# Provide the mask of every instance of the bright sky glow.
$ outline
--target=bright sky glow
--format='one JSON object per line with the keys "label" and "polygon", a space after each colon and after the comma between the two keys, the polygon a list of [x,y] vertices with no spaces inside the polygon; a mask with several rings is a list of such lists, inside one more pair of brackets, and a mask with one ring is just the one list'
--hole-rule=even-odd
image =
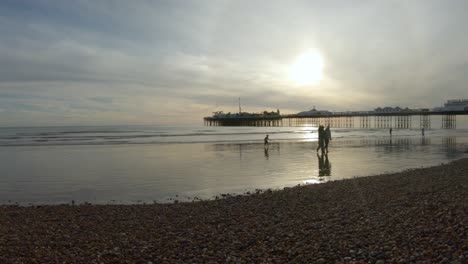
{"label": "bright sky glow", "polygon": [[367,110],[385,106],[416,107],[434,107],[442,105],[446,99],[467,98],[468,68],[468,31],[466,13],[468,1],[415,0],[411,1],[314,1],[306,0],[286,1],[278,0],[160,1],[80,0],[68,1],[34,0],[27,1],[1,0],[0,8],[0,126],[160,124],[181,125],[191,124],[202,125],[202,118],[216,111],[238,112],[238,97],[241,97],[243,112],[279,111],[283,113],[295,113],[313,108],[336,111]]}
{"label": "bright sky glow", "polygon": [[290,69],[290,78],[296,83],[300,85],[309,85],[314,84],[318,82],[322,79],[323,73],[323,68],[324,64],[323,59],[317,52],[309,51],[299,55]]}

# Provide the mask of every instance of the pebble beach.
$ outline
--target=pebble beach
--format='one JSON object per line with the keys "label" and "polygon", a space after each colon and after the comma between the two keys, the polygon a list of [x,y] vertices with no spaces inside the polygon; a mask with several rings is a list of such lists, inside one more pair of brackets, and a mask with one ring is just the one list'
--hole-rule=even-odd
{"label": "pebble beach", "polygon": [[279,190],[267,190],[241,195],[226,195],[223,199],[169,204],[107,205],[80,204],[31,206],[0,205],[0,263],[468,263],[468,159],[464,158],[447,164],[395,173],[335,181],[319,184],[298,186]]}

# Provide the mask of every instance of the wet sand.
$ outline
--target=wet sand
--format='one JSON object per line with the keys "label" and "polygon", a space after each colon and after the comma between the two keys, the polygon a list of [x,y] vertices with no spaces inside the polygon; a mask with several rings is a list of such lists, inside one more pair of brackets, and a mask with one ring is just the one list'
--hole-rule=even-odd
{"label": "wet sand", "polygon": [[437,263],[468,263],[468,159],[462,159],[445,165],[376,176],[328,182],[323,184],[301,186],[240,196],[233,196],[218,200],[189,203],[138,205],[63,205],[30,207],[10,206],[0,206],[0,263],[39,263],[62,262],[93,263],[320,263],[348,262],[353,263],[410,263],[414,262]]}
{"label": "wet sand", "polygon": [[365,176],[400,171],[411,168],[432,166],[468,156],[463,153],[468,145],[468,136],[420,138],[399,136],[380,138],[354,139],[333,139],[328,156],[318,156],[316,152],[317,143],[313,141],[307,142],[299,141],[273,142],[265,152],[264,143],[219,143],[123,145],[85,146],[62,146],[10,147],[0,148],[0,166],[2,170],[2,177],[0,181],[0,204],[17,203],[24,205],[58,204],[69,203],[74,199],[77,203],[88,202],[95,204],[128,204],[160,202],[170,202],[174,199],[189,201],[195,197],[210,199],[222,193],[242,193],[258,189],[291,187],[299,184],[330,181],[358,176]]}

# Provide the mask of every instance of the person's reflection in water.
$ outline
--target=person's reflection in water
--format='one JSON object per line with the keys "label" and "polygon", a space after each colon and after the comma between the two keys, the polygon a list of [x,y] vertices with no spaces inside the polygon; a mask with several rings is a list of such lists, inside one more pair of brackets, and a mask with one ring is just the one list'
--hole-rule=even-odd
{"label": "person's reflection in water", "polygon": [[421,140],[421,145],[426,146],[424,145],[429,145],[430,143],[430,139],[426,138],[427,137],[422,137]]}
{"label": "person's reflection in water", "polygon": [[321,153],[323,154],[317,154],[318,159],[319,171],[319,176],[330,176],[331,174],[331,164],[328,157],[328,154]]}
{"label": "person's reflection in water", "polygon": [[265,147],[264,150],[265,159],[268,160],[269,158],[269,148],[267,147]]}
{"label": "person's reflection in water", "polygon": [[242,155],[243,149],[242,151],[243,144],[239,144],[238,147],[239,145],[239,159],[242,160]]}

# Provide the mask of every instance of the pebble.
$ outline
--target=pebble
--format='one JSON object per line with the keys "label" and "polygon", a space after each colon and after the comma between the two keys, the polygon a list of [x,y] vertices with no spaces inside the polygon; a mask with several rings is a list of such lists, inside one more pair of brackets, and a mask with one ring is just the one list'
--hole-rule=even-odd
{"label": "pebble", "polygon": [[461,159],[450,164],[390,174],[328,182],[323,184],[298,186],[282,190],[266,190],[243,196],[225,194],[217,200],[210,201],[182,202],[168,204],[102,205],[85,204],[23,207],[16,205],[0,205],[0,263],[45,263],[52,262],[69,263],[115,263],[123,259],[130,263],[286,263],[334,263],[342,260],[353,263],[409,263],[425,261],[429,263],[465,263],[468,256],[465,222],[468,217],[466,209],[468,202],[468,159]]}

